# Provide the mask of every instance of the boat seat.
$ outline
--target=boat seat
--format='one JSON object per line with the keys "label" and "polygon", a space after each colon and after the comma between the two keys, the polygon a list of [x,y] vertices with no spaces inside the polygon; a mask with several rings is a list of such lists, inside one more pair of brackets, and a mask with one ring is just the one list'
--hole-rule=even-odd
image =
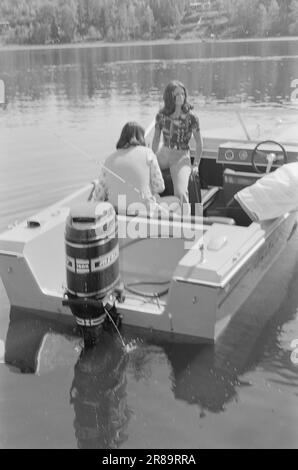
{"label": "boat seat", "polygon": [[228,204],[233,198],[236,193],[245,187],[249,186],[253,184],[260,178],[265,175],[256,173],[248,172],[243,172],[237,171],[230,169],[225,169],[223,175],[223,190],[226,204]]}
{"label": "boat seat", "polygon": [[[213,186],[206,189],[199,188],[201,193],[202,198],[201,203],[203,206],[203,211],[205,211],[214,201],[217,196],[218,192],[221,189],[217,186]],[[169,169],[163,169],[162,172],[165,184],[165,191],[160,195],[161,197],[174,195],[174,190],[172,181]],[[198,201],[192,201],[193,194],[190,191],[189,198],[191,204]]]}
{"label": "boat seat", "polygon": [[224,217],[230,217],[234,219],[237,225],[244,226],[249,226],[252,222],[249,217],[236,202],[234,199],[234,195],[242,189],[255,183],[263,175],[249,172],[241,172],[230,169],[225,169],[223,175],[223,186],[219,200],[219,204],[210,205],[205,215],[211,217],[215,217],[219,216]]}
{"label": "boat seat", "polygon": [[203,189],[201,190],[202,196],[202,201],[204,212],[215,200],[215,199],[219,192],[220,188],[220,187],[215,186],[207,189]]}

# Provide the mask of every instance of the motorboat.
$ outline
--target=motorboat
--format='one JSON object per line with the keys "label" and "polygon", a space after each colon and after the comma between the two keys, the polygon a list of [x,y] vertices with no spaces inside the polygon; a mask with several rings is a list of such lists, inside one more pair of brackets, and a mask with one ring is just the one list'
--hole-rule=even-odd
{"label": "motorboat", "polygon": [[[273,170],[284,163],[298,161],[298,143],[280,144],[273,141],[260,142],[213,139],[205,142],[200,175],[202,181],[200,214],[182,218],[174,216],[169,218],[141,213],[117,213],[119,275],[122,283],[124,295],[114,297],[114,304],[123,325],[165,336],[172,341],[185,342],[215,342],[244,302],[251,294],[290,240],[297,226],[296,213],[285,213],[281,217],[261,222],[252,222],[245,213],[229,206],[234,194],[242,188],[252,184],[267,171]],[[68,288],[68,274],[71,264],[67,256],[65,234],[67,221],[77,212],[77,207],[90,206],[90,213],[96,212],[96,205],[89,200],[94,186],[91,182],[69,196],[0,234],[0,274],[11,305],[60,322],[76,323],[70,304],[65,300]],[[82,273],[90,261],[80,259],[80,269]],[[79,298],[82,306],[89,295]]]}

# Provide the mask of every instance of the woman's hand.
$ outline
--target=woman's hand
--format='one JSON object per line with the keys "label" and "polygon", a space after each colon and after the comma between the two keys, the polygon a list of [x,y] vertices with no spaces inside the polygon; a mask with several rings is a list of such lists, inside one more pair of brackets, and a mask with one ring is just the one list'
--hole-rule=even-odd
{"label": "woman's hand", "polygon": [[193,166],[192,167],[192,173],[195,175],[199,174],[199,164],[198,162],[194,162]]}

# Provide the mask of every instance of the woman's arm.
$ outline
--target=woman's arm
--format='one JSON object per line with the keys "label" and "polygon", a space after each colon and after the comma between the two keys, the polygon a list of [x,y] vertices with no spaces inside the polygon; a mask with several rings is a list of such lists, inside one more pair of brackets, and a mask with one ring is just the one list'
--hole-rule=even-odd
{"label": "woman's arm", "polygon": [[159,126],[155,125],[155,130],[153,139],[152,144],[152,149],[155,154],[157,153],[159,147],[161,132],[161,128],[160,130]]}
{"label": "woman's arm", "polygon": [[201,159],[203,147],[202,136],[201,138],[200,128],[200,124],[199,119],[196,113],[192,112],[190,113],[191,119],[191,126],[196,145],[194,163],[194,167],[198,168]]}
{"label": "woman's arm", "polygon": [[158,112],[155,118],[155,130],[153,139],[152,144],[152,149],[155,155],[157,152],[159,147],[160,141],[161,133],[163,126],[164,117],[162,113],[160,112]]}
{"label": "woman's arm", "polygon": [[165,190],[165,186],[164,181],[158,162],[156,155],[152,152],[151,151],[150,160],[150,185],[152,193],[152,194],[161,193]]}
{"label": "woman's arm", "polygon": [[196,149],[195,153],[194,166],[199,166],[201,160],[203,148],[203,143],[202,138],[200,132],[200,130],[195,130],[197,131],[193,131],[193,135],[196,143]]}

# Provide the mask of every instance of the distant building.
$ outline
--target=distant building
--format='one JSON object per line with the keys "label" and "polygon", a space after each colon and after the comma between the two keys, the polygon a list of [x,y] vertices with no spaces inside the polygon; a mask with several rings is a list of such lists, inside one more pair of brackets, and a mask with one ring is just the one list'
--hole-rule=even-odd
{"label": "distant building", "polygon": [[212,7],[212,3],[215,3],[210,0],[200,0],[202,1],[190,3],[190,9],[194,11],[201,12],[199,11],[210,10]]}

